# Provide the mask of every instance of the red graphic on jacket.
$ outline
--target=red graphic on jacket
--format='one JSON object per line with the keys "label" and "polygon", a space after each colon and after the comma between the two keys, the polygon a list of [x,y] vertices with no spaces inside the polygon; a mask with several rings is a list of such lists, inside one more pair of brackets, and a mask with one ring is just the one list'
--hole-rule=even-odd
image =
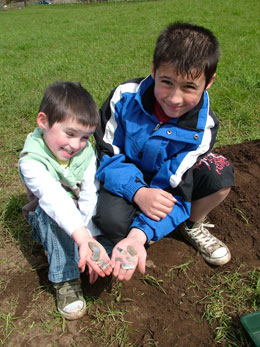
{"label": "red graphic on jacket", "polygon": [[213,170],[211,165],[213,164],[215,165],[215,169],[217,173],[217,174],[221,175],[221,170],[222,172],[223,168],[230,165],[229,161],[224,157],[224,156],[212,153],[209,153],[206,157],[202,158],[197,164],[195,168],[199,170],[201,165],[202,164],[204,163],[208,168],[209,171]]}

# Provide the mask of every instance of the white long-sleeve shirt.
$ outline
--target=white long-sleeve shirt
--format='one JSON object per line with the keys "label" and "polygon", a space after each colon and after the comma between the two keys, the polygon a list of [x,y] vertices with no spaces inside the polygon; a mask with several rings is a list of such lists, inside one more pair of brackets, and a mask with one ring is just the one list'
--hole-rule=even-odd
{"label": "white long-sleeve shirt", "polygon": [[[96,167],[96,159],[94,156],[85,172],[81,188],[80,195],[78,202],[79,207],[78,209],[73,200],[58,181],[57,182],[40,162],[25,159],[19,163],[20,170],[27,188],[39,199],[38,204],[46,213],[50,217],[69,235],[71,236],[74,231],[80,227],[85,226],[92,237],[101,234],[100,230],[94,225],[91,219],[95,212],[97,200],[97,192],[99,188],[99,182],[95,179]],[[62,170],[69,170],[69,165],[67,168]]]}

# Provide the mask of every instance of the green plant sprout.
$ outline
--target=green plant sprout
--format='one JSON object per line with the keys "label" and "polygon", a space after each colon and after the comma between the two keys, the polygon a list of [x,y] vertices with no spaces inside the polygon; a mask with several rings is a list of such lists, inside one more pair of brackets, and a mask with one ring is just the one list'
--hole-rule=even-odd
{"label": "green plant sprout", "polygon": [[142,275],[141,280],[147,285],[153,286],[160,289],[164,294],[167,294],[165,290],[162,286],[163,280],[158,280],[154,277],[148,274],[147,274],[143,276]]}

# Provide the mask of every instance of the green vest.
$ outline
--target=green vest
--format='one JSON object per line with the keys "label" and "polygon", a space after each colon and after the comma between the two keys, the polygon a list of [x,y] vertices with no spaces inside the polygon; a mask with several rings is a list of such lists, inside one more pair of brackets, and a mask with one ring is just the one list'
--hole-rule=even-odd
{"label": "green vest", "polygon": [[[45,143],[42,136],[43,132],[40,128],[36,128],[33,132],[28,135],[24,145],[24,147],[20,155],[19,163],[24,160],[34,160],[42,163],[45,167],[55,179],[61,183],[71,196],[79,197],[81,183],[82,183],[84,174],[86,170],[89,165],[91,160],[95,154],[93,149],[90,143],[88,142],[85,148],[81,150],[78,154],[74,156],[70,159],[70,163],[67,169],[63,169],[57,161],[55,157],[48,148]],[[23,178],[20,171],[21,176],[23,180]]]}

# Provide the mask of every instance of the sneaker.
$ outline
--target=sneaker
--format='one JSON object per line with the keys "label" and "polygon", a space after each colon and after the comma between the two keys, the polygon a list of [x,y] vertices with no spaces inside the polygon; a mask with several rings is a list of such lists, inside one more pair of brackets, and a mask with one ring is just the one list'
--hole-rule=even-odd
{"label": "sneaker", "polygon": [[201,254],[206,261],[211,264],[216,265],[223,265],[230,261],[231,257],[230,251],[226,245],[221,241],[212,235],[210,233],[206,228],[212,228],[215,226],[212,224],[201,222],[195,222],[190,230],[184,222],[180,229],[180,231],[184,238],[194,246]]}
{"label": "sneaker", "polygon": [[74,280],[68,281],[55,284],[54,286],[56,290],[57,307],[60,314],[66,319],[70,320],[74,320],[82,317],[86,312],[86,304],[78,278]]}

